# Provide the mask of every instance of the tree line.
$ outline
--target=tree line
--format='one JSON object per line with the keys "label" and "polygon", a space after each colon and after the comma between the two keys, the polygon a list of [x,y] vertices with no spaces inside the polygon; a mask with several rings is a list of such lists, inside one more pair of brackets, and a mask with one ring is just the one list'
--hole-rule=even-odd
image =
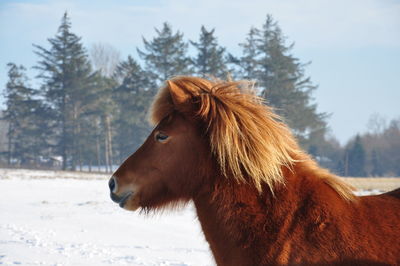
{"label": "tree line", "polygon": [[337,172],[344,176],[372,176],[376,177],[383,176],[400,176],[400,119],[394,119],[387,125],[381,123],[380,128],[371,128],[378,121],[373,121],[377,114],[373,114],[370,119],[369,131],[361,135],[358,135],[347,144],[340,152],[341,156],[337,164]]}
{"label": "tree line", "polygon": [[[8,64],[8,80],[4,93],[6,104],[2,119],[7,122],[7,150],[1,154],[1,158],[7,165],[38,167],[59,164],[61,169],[80,170],[86,167],[91,171],[104,165],[106,171],[111,171],[113,165],[119,164],[141,144],[151,130],[146,118],[151,100],[165,80],[177,75],[194,75],[208,78],[253,80],[261,96],[285,119],[304,148],[325,166],[342,174],[350,174],[354,164],[352,155],[350,146],[360,145],[364,153],[377,159],[364,159],[362,174],[373,174],[369,169],[373,161],[383,161],[383,150],[374,147],[374,154],[357,139],[345,147],[341,147],[334,140],[327,138],[327,114],[318,112],[311,95],[317,87],[305,73],[307,63],[303,63],[292,54],[293,44],[287,44],[286,38],[276,21],[269,14],[260,28],[251,27],[245,39],[240,45],[241,53],[235,56],[219,44],[214,30],[201,27],[198,40],[185,40],[183,32],[173,30],[170,24],[164,23],[160,29],[156,28],[154,37],[149,40],[143,38],[143,48],[136,48],[137,57],[129,55],[125,60],[119,60],[119,53],[113,48],[102,44],[94,45],[89,52],[84,46],[81,38],[73,33],[69,16],[65,13],[55,36],[48,39],[47,46],[33,45],[38,61],[34,67],[39,73],[35,78],[36,86],[31,85],[24,66],[13,63]],[[388,166],[382,165],[381,175],[389,174]],[[195,51],[189,55],[189,48]]]}

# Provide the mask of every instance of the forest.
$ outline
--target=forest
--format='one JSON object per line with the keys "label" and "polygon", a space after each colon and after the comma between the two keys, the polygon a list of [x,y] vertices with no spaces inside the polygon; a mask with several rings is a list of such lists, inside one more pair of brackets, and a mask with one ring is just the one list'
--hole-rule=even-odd
{"label": "forest", "polygon": [[214,79],[252,80],[260,96],[286,121],[305,150],[313,156],[321,165],[342,176],[400,176],[400,118],[388,122],[378,114],[371,116],[367,132],[356,135],[342,146],[330,132],[328,122],[330,114],[318,112],[312,93],[319,88],[305,72],[309,62],[301,62],[293,53],[294,43],[289,43],[278,23],[271,15],[267,15],[263,24],[258,27],[251,27],[241,44],[241,54],[233,54],[219,44],[215,28],[209,29],[201,26],[197,40],[186,40],[183,33],[166,22],[155,30],[153,39],[144,39],[142,48],[132,49],[135,53],[122,60],[117,49],[107,44],[97,43],[88,48],[84,46],[82,38],[73,33],[71,19],[66,12],[62,17],[56,35],[48,38],[47,46],[33,45],[33,52],[38,57],[34,68],[38,74],[34,77],[28,77],[26,67],[13,62],[7,63],[8,81],[3,88],[5,107],[1,114],[1,125],[4,130],[5,145],[0,154],[0,163],[2,167],[35,168],[109,172],[139,147],[152,129],[147,120],[147,112],[153,97],[167,79],[177,75],[191,75]]}

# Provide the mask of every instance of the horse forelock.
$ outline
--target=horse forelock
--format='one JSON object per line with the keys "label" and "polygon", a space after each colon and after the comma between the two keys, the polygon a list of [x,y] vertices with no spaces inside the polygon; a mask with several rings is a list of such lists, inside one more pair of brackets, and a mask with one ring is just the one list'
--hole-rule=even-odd
{"label": "horse forelock", "polygon": [[[284,184],[285,180],[282,171],[283,167],[290,169],[299,160],[309,160],[308,156],[300,149],[292,133],[279,116],[273,112],[272,108],[265,105],[263,99],[257,96],[251,82],[247,81],[226,82],[222,81],[209,81],[204,79],[191,77],[176,77],[170,81],[185,92],[188,96],[183,105],[191,105],[193,109],[191,114],[204,123],[212,151],[220,166],[222,174],[228,178],[233,178],[240,182],[252,182],[260,193],[262,189],[262,184],[267,184],[272,192],[277,184]],[[179,110],[181,106],[175,106],[168,83],[165,87],[161,88],[153,103],[151,111],[151,121],[156,124],[175,110]],[[341,187],[340,182],[335,182],[328,178],[328,184],[346,198],[346,190]]]}

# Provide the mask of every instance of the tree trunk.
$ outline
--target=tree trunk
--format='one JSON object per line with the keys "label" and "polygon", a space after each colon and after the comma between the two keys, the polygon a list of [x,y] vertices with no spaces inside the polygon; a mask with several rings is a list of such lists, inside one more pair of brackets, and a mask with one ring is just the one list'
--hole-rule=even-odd
{"label": "tree trunk", "polygon": [[346,149],[345,153],[344,166],[344,176],[348,176],[348,165],[349,167],[348,163],[349,159],[348,158],[348,152]]}
{"label": "tree trunk", "polygon": [[79,146],[78,150],[79,149],[78,161],[79,165],[79,171],[83,172],[82,171],[82,158],[81,149]]}
{"label": "tree trunk", "polygon": [[99,140],[100,133],[99,131],[100,123],[98,119],[96,119],[96,131],[97,129],[96,136],[96,153],[97,165],[97,169],[99,173],[101,171],[100,167],[101,163],[100,154],[100,138]]}
{"label": "tree trunk", "polygon": [[111,173],[112,171],[113,160],[112,143],[111,124],[110,120],[110,116],[108,115],[107,114],[105,119],[106,121],[106,133],[107,143],[108,157],[109,169]]}
{"label": "tree trunk", "polygon": [[12,139],[11,134],[12,128],[11,123],[9,123],[8,134],[7,133],[8,141],[8,147],[7,156],[8,166],[11,166],[12,150]]}
{"label": "tree trunk", "polygon": [[107,120],[107,116],[105,115],[103,119],[105,130],[104,142],[105,158],[105,172],[108,173],[109,159],[108,141],[108,135]]}
{"label": "tree trunk", "polygon": [[67,147],[66,142],[67,136],[66,117],[65,119],[66,114],[63,114],[62,125],[62,131],[61,146],[62,166],[62,170],[66,170],[67,166]]}
{"label": "tree trunk", "polygon": [[[61,146],[62,166],[62,170],[66,170],[67,164],[67,150],[66,152],[67,147],[66,142],[67,136],[67,132],[66,119],[67,121],[66,114],[66,102],[65,87],[65,82],[63,79],[62,84],[62,90],[63,90],[61,111],[62,119],[61,123],[62,122],[61,142]],[[64,62],[63,64],[63,70],[64,68]]]}
{"label": "tree trunk", "polygon": [[78,157],[79,171],[82,171],[82,151],[81,134],[81,126],[78,120],[77,123],[77,132],[74,137],[75,141],[78,154]]}

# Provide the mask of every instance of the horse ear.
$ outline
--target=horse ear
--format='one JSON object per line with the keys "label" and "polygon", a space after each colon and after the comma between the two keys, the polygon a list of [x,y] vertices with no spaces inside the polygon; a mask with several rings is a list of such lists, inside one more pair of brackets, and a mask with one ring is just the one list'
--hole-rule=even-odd
{"label": "horse ear", "polygon": [[186,102],[191,98],[191,94],[186,89],[179,86],[172,81],[167,81],[172,100],[174,105],[177,106],[181,105]]}

